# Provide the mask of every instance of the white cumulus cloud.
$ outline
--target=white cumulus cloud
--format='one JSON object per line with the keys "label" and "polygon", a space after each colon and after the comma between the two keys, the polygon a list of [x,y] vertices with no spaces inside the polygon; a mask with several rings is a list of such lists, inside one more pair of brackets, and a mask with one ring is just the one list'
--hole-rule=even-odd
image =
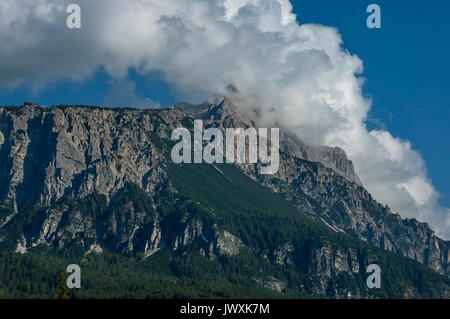
{"label": "white cumulus cloud", "polygon": [[150,108],[159,108],[160,104],[154,101],[149,98],[140,98],[136,92],[136,83],[130,80],[126,79],[113,84],[112,88],[108,91],[106,95],[102,105],[106,107],[128,107],[145,109]]}

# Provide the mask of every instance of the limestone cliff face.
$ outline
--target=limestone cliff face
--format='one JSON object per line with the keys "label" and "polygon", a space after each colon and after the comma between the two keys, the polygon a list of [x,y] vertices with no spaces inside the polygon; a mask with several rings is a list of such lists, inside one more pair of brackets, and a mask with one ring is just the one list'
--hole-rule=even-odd
{"label": "limestone cliff face", "polygon": [[165,176],[160,164],[160,156],[150,138],[151,134],[159,134],[163,137],[178,124],[185,114],[175,109],[160,112],[150,111],[118,111],[101,109],[73,108],[55,108],[49,109],[32,106],[25,106],[14,109],[0,108],[0,132],[4,138],[0,150],[0,163],[1,167],[0,178],[1,189],[0,200],[3,206],[16,208],[37,202],[47,204],[64,196],[83,197],[94,192],[107,195],[113,194],[128,182],[136,183],[149,192],[164,180]]}
{"label": "limestone cliff face", "polygon": [[[38,204],[45,207],[56,204],[61,198],[83,199],[92,194],[104,195],[106,199],[105,208],[107,212],[100,221],[82,211],[78,207],[65,203],[43,209],[33,218],[31,227],[18,237],[16,251],[25,252],[32,247],[47,245],[62,248],[78,236],[82,237],[82,248],[86,253],[101,252],[104,247],[116,252],[149,256],[164,246],[175,250],[195,242],[201,242],[203,254],[212,257],[216,253],[232,255],[238,253],[242,245],[239,239],[213,225],[207,225],[197,219],[192,220],[187,216],[177,221],[176,228],[163,233],[156,207],[163,205],[158,196],[163,192],[169,192],[172,187],[164,170],[163,157],[151,138],[169,140],[171,133],[187,115],[178,109],[156,111],[114,110],[80,107],[66,107],[44,108],[33,104],[15,108],[0,108],[0,130],[1,134],[0,159],[1,164],[0,181],[1,188],[0,201],[2,207],[11,209],[9,215],[0,217],[0,227],[5,228],[19,218],[25,208]],[[130,200],[121,206],[121,215],[106,207],[121,199],[121,192],[128,183],[136,185],[149,194],[148,210],[138,210]]]}
{"label": "limestone cliff face", "polygon": [[[176,127],[185,126],[196,117],[204,120],[205,124],[221,127],[256,126],[249,117],[240,113],[232,101],[225,99],[219,103],[196,106],[184,103],[177,108],[161,110],[106,109],[82,107],[61,107],[45,108],[34,105],[0,108],[0,207],[0,230],[22,229],[9,237],[0,236],[0,243],[12,240],[14,249],[23,253],[35,246],[69,247],[76,239],[83,253],[100,253],[105,249],[124,254],[141,254],[147,258],[162,248],[175,251],[194,245],[200,254],[213,259],[220,255],[234,256],[245,250],[255,250],[234,233],[192,213],[194,203],[186,198],[177,197],[177,189],[168,176],[167,158],[160,143],[170,141],[170,134]],[[404,220],[384,206],[376,202],[361,185],[343,150],[308,145],[288,133],[284,132],[280,168],[277,174],[271,176],[259,175],[258,165],[236,165],[244,174],[265,187],[293,201],[301,213],[322,223],[334,231],[418,261],[443,274],[450,275],[450,243],[439,239],[427,225],[413,220]],[[333,248],[330,243],[324,242],[311,247],[302,263],[304,272],[317,279],[317,292],[325,293],[329,296],[340,297],[350,294],[364,297],[365,291],[339,291],[329,286],[331,278],[342,272],[352,276],[367,264],[355,251],[345,251]],[[299,247],[287,242],[277,248],[264,253],[265,257],[276,265],[295,265]],[[134,199],[126,192],[129,184],[135,185],[146,194]],[[269,278],[261,283],[276,290],[282,290],[285,283]],[[79,200],[90,201],[96,208],[85,209]],[[165,209],[170,201],[172,217],[168,218]],[[138,205],[143,197],[146,202]],[[41,207],[32,210],[33,205]]]}

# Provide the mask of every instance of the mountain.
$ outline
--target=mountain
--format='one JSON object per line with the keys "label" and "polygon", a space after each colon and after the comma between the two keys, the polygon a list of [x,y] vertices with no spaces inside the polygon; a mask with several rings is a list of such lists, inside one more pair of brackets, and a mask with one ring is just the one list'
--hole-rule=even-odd
{"label": "mountain", "polygon": [[[281,128],[281,140],[280,148],[283,152],[292,156],[314,162],[318,162],[332,169],[343,176],[347,179],[356,183],[362,185],[354,169],[353,164],[347,157],[346,152],[338,147],[333,148],[325,146],[308,144],[287,129]],[[183,102],[174,106],[190,114],[196,118],[204,120],[213,120],[221,122],[223,127],[256,127],[255,120],[248,115],[239,110],[236,104],[230,98],[226,97],[216,103],[206,103],[195,105]]]}
{"label": "mountain", "polygon": [[[215,103],[196,105],[182,103],[173,108],[153,110],[111,109],[81,106],[60,106],[47,108],[29,103],[25,106],[0,108],[0,276],[0,296],[51,296],[52,280],[47,273],[63,271],[56,266],[75,262],[81,264],[91,282],[85,290],[80,290],[79,297],[256,297],[399,298],[446,298],[450,296],[449,242],[439,239],[426,224],[402,218],[374,200],[361,184],[343,149],[309,145],[282,128],[280,170],[274,175],[260,175],[257,164],[174,164],[170,158],[172,130],[181,126],[192,129],[195,118],[203,119],[205,125],[221,128],[257,126],[229,97]],[[375,263],[381,266],[383,277],[381,290],[366,287],[366,266]],[[36,278],[48,278],[38,287],[29,283]],[[16,269],[17,275],[9,276],[11,269]],[[146,278],[143,283],[132,278]]]}
{"label": "mountain", "polygon": [[[364,188],[354,170],[352,163],[347,157],[344,151],[338,148],[310,145],[304,142],[293,134],[282,128],[280,147],[283,153],[280,168],[277,174],[269,176],[260,175],[253,167],[242,167],[245,174],[264,186],[294,201],[299,208],[313,218],[319,218],[332,228],[338,231],[342,231],[381,248],[418,261],[443,274],[450,275],[449,263],[450,259],[450,242],[439,239],[427,224],[421,223],[414,219],[401,219],[399,215],[392,212],[388,207],[376,202]],[[248,119],[244,120],[245,115],[235,116],[238,108],[230,99],[226,98],[216,105],[212,104],[190,105],[183,102],[179,107],[197,118],[211,119],[213,127],[245,127],[255,126],[255,122]],[[209,115],[221,113],[220,117]],[[208,112],[199,110],[207,108]]]}

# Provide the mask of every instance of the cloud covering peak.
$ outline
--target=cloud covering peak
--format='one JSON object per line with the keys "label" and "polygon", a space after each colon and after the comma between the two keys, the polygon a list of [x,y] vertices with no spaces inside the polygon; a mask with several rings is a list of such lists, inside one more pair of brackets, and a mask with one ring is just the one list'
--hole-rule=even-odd
{"label": "cloud covering peak", "polygon": [[[181,98],[199,102],[217,94],[226,94],[230,82],[237,87],[244,106],[261,108],[261,124],[268,125],[279,122],[308,142],[341,147],[349,154],[364,185],[376,199],[398,211],[405,217],[414,217],[427,222],[442,236],[450,239],[450,224],[449,211],[437,204],[438,195],[427,175],[424,161],[408,142],[394,137],[386,130],[368,130],[365,122],[371,103],[362,93],[363,80],[360,76],[363,71],[363,61],[343,48],[342,39],[337,29],[320,25],[299,24],[289,0],[133,0],[77,0],[82,9],[82,29],[70,30],[66,26],[68,0],[1,0],[0,5],[0,85],[12,88],[25,84],[41,89],[50,83],[65,80],[83,81],[100,69],[104,69],[115,79],[125,79],[131,68],[144,75],[157,71]],[[123,82],[121,88],[131,87],[131,83]]]}

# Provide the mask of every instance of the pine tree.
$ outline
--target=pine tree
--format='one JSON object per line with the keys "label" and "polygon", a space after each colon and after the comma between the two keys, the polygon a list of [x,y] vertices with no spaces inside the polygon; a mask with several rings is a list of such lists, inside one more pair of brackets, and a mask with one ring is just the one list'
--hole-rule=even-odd
{"label": "pine tree", "polygon": [[67,286],[66,281],[65,275],[62,271],[59,276],[58,285],[56,291],[56,299],[70,299],[69,290]]}

